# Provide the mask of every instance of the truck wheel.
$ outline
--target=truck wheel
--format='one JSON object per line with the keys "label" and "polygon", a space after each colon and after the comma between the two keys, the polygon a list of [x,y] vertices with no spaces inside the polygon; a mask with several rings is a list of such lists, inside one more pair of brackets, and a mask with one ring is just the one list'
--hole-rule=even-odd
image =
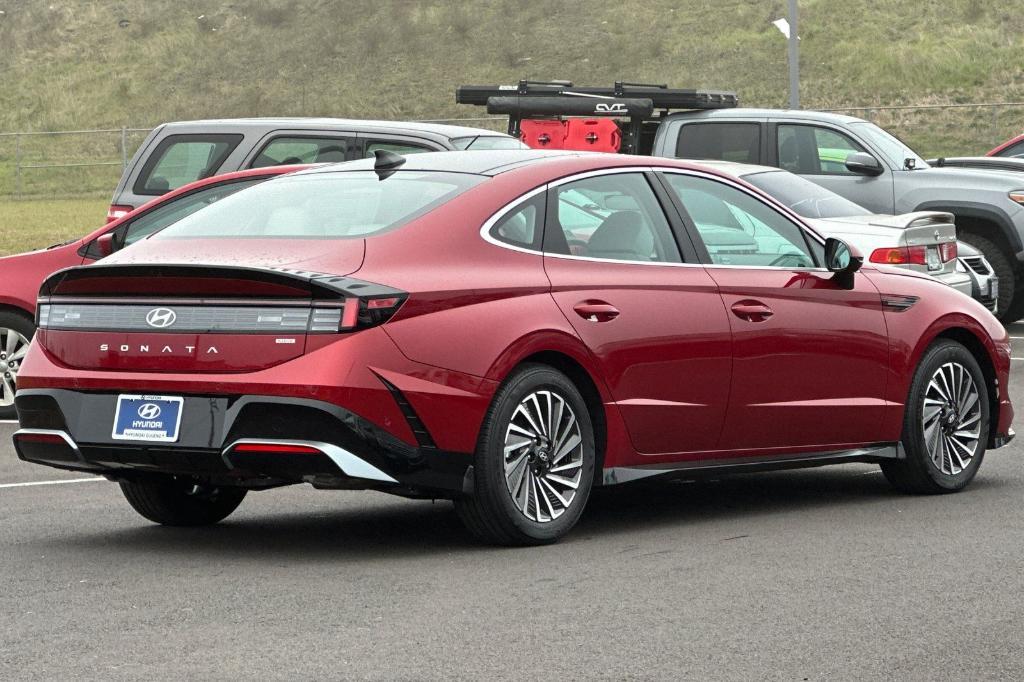
{"label": "truck wheel", "polygon": [[999,283],[999,293],[997,311],[997,317],[1004,323],[1012,323],[1024,316],[1024,288],[1020,279],[1020,269],[1011,259],[995,242],[974,233],[966,232],[959,237],[964,241],[979,250],[990,263],[997,276]]}
{"label": "truck wheel", "polygon": [[0,419],[12,419],[17,417],[14,401],[17,374],[35,331],[34,324],[26,317],[13,312],[2,311],[0,315]]}
{"label": "truck wheel", "polygon": [[246,494],[246,489],[234,487],[219,487],[198,485],[191,481],[181,480],[168,476],[162,479],[153,479],[134,481],[121,481],[120,486],[127,501],[140,515],[153,522],[171,526],[198,526],[215,524],[228,516],[239,506]]}

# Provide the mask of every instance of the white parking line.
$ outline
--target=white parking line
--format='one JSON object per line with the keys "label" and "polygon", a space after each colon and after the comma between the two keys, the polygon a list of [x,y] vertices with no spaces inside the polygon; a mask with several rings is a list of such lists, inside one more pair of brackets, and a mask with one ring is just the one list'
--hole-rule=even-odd
{"label": "white parking line", "polygon": [[18,420],[0,420],[0,424],[18,424]]}
{"label": "white parking line", "polygon": [[101,481],[106,481],[107,479],[100,477],[92,477],[88,478],[60,480],[40,481],[18,483],[0,484],[0,489],[7,488],[11,488],[54,485],[70,484],[79,483]]}
{"label": "white parking line", "polygon": [[1011,360],[1016,361],[1024,361],[1024,357],[1011,357]]}

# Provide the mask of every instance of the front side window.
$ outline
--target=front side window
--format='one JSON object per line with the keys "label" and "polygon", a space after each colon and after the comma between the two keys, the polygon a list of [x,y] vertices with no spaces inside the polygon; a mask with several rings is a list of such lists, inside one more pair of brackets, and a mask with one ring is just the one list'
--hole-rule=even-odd
{"label": "front side window", "polygon": [[863,147],[844,134],[825,128],[807,125],[795,125],[779,124],[777,140],[779,167],[794,173],[816,175],[855,175],[845,167],[846,158],[851,154],[865,151]]}
{"label": "front side window", "polygon": [[242,139],[242,135],[172,135],[161,141],[145,163],[133,188],[137,194],[158,196],[200,179],[215,175],[228,156]]}
{"label": "front side window", "polygon": [[691,220],[713,264],[725,265],[792,268],[817,266],[816,260],[800,227],[751,195],[723,183],[700,177],[666,172],[665,177]]}
{"label": "front side window", "polygon": [[348,142],[347,138],[331,137],[278,137],[268,142],[250,165],[255,168],[283,165],[342,162],[346,160]]}
{"label": "front side window", "polygon": [[482,176],[442,172],[398,171],[381,180],[373,171],[353,172],[317,172],[282,176],[231,195],[157,233],[152,239],[187,238],[277,238],[322,239],[363,238],[397,228],[431,211],[485,180]]}
{"label": "front side window", "polygon": [[719,160],[751,164],[760,163],[760,123],[716,123],[689,123],[682,126],[680,131],[675,155],[677,158]]}
{"label": "front side window", "polygon": [[592,258],[641,262],[680,262],[681,258],[666,217],[646,178],[640,173],[616,173],[590,177],[560,185],[553,189],[553,208],[545,239],[545,251]]}

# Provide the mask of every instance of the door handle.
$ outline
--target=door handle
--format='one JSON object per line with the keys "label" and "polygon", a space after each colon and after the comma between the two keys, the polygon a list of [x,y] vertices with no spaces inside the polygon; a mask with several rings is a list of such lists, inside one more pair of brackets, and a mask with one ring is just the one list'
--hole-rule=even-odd
{"label": "door handle", "polygon": [[733,304],[731,307],[732,312],[741,319],[752,322],[763,322],[773,315],[772,309],[766,305],[758,301],[752,300],[743,300]]}
{"label": "door handle", "polygon": [[602,301],[584,301],[576,304],[573,308],[576,313],[581,317],[591,322],[606,322],[614,319],[619,316],[620,311],[612,305]]}

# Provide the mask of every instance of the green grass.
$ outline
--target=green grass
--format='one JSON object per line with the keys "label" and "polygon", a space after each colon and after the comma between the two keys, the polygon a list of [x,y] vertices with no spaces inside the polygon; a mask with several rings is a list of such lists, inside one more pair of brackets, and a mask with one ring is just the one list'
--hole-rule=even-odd
{"label": "green grass", "polygon": [[[738,91],[743,105],[781,107],[787,103],[786,41],[770,21],[786,15],[786,0],[571,0],[567,3],[539,0],[333,0],[106,0],[56,3],[49,0],[0,0],[0,131],[41,131],[154,126],[162,121],[235,116],[308,115],[402,119],[481,117],[483,109],[454,104],[454,87],[468,83],[511,83],[521,78],[568,78],[583,85],[627,80]],[[1023,100],[1024,0],[873,0],[869,2],[801,0],[801,98],[806,108]],[[876,112],[866,115],[899,135],[926,157],[982,152],[1024,129],[1024,107],[1012,109],[961,109],[932,112]],[[64,169],[26,169],[19,180],[22,196],[108,196],[119,174],[118,165]],[[119,132],[110,135],[22,138],[21,158],[35,164],[121,160]],[[15,192],[13,138],[0,137],[0,198]],[[142,134],[130,135],[129,152],[142,140]]]}
{"label": "green grass", "polygon": [[55,200],[9,201],[0,202],[0,256],[41,248],[73,238],[82,236],[103,225],[109,201],[96,199],[59,199]]}

